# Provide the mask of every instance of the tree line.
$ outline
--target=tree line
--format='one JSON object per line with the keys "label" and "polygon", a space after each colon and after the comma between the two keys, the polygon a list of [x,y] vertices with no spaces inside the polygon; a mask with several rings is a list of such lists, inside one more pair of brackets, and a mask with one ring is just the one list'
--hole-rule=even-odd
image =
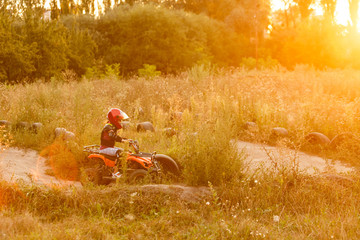
{"label": "tree line", "polygon": [[348,0],[351,22],[347,27],[336,24],[335,17],[336,0],[320,0],[324,15],[316,16],[312,7],[316,0],[283,0],[288,8],[271,13],[270,0],[165,0],[106,0],[99,6],[95,0],[76,1],[72,0],[51,0],[49,4],[51,13],[51,20],[44,19],[45,5],[44,0],[0,0],[0,82],[10,82],[33,81],[40,78],[48,80],[68,68],[80,76],[91,70],[98,73],[104,72],[108,68],[114,68],[117,75],[133,74],[145,64],[155,65],[157,69],[163,73],[177,73],[197,64],[213,64],[223,67],[244,65],[250,67],[250,58],[263,65],[278,63],[290,69],[299,64],[307,64],[319,68],[331,67],[335,68],[344,67],[360,68],[360,61],[357,57],[360,49],[357,43],[360,38],[357,30],[359,0]]}

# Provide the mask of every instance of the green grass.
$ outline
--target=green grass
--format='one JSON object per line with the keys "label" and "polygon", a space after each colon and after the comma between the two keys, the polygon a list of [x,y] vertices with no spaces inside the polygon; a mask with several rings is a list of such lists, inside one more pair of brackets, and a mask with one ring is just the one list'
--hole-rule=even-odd
{"label": "green grass", "polygon": [[[11,145],[33,148],[51,156],[55,174],[67,178],[76,177],[77,173],[69,171],[69,163],[75,163],[71,169],[79,169],[83,164],[82,145],[99,144],[99,138],[109,107],[119,107],[130,115],[133,125],[132,129],[120,132],[121,136],[138,140],[143,151],[163,153],[171,156],[179,162],[183,168],[181,180],[185,184],[197,186],[210,186],[212,193],[194,202],[185,201],[173,192],[148,192],[121,184],[104,188],[89,187],[82,189],[50,189],[37,186],[15,185],[0,181],[0,203],[1,209],[0,238],[11,239],[74,239],[76,235],[80,239],[300,239],[356,239],[360,238],[359,225],[359,204],[360,184],[356,173],[345,178],[310,176],[292,166],[278,166],[258,171],[256,175],[251,175],[244,164],[242,155],[238,155],[231,139],[246,140],[274,144],[269,137],[272,127],[286,127],[291,135],[285,144],[314,154],[339,159],[359,168],[358,141],[348,141],[336,149],[310,145],[303,140],[305,135],[313,131],[325,133],[331,139],[341,132],[352,132],[355,136],[360,136],[359,119],[360,75],[358,71],[342,70],[317,71],[299,68],[292,72],[268,71],[212,71],[201,68],[175,77],[158,77],[149,81],[137,78],[124,80],[103,79],[64,83],[60,82],[42,83],[9,86],[3,85],[0,89],[0,118],[16,123],[20,121],[43,122],[44,128],[37,134],[19,131],[9,131],[1,133],[1,142]],[[63,127],[77,135],[70,145],[60,141],[54,142],[54,132],[55,127]],[[154,133],[138,133],[135,128],[137,122],[151,121],[158,130]],[[253,121],[258,124],[258,131],[252,132],[243,129],[244,122]],[[159,130],[171,126],[178,134],[170,138]],[[182,112],[182,119],[171,119],[173,112]]]}

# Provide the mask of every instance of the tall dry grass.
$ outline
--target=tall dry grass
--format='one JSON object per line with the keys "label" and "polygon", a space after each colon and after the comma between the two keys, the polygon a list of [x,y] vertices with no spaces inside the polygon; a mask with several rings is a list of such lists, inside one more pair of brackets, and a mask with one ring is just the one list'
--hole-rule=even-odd
{"label": "tall dry grass", "polygon": [[[134,129],[120,132],[122,136],[138,139],[143,150],[169,154],[183,166],[183,182],[193,185],[209,185],[212,194],[197,202],[185,202],[170,193],[158,192],[154,193],[131,189],[123,185],[105,189],[92,187],[81,190],[44,189],[38,186],[14,185],[0,181],[2,215],[6,221],[0,224],[0,232],[10,239],[23,238],[55,238],[72,239],[76,236],[81,239],[158,238],[192,239],[196,238],[223,239],[359,239],[358,225],[360,184],[357,176],[310,176],[298,169],[285,166],[270,167],[251,176],[245,171],[246,167],[231,140],[236,139],[269,142],[270,129],[274,127],[285,127],[290,131],[289,144],[317,154],[338,157],[353,164],[358,165],[357,145],[349,143],[336,150],[307,146],[304,142],[304,135],[314,131],[325,133],[330,139],[341,132],[351,132],[355,135],[359,135],[358,103],[360,94],[360,73],[352,70],[339,70],[317,71],[300,65],[293,72],[236,70],[223,72],[203,69],[193,70],[176,77],[159,77],[149,80],[135,78],[126,80],[106,79],[43,83],[10,86],[2,85],[0,92],[0,118],[15,121],[43,122],[44,127],[39,134],[16,131],[12,133],[16,145],[42,150],[53,143],[54,127],[63,127],[77,134],[71,149],[78,162],[82,161],[81,146],[99,142],[99,136],[109,107],[120,107],[132,117],[132,122],[151,121],[158,130],[154,133],[139,133]],[[255,121],[259,131],[250,133],[243,128],[244,122]],[[179,133],[171,138],[159,130],[170,126]],[[172,112],[183,112],[181,119],[171,119]],[[22,228],[20,223],[32,221],[28,228]]]}
{"label": "tall dry grass", "polygon": [[[138,134],[135,130],[121,133],[126,137],[138,138],[144,150],[168,153],[182,162],[194,163],[190,158],[196,158],[201,166],[215,158],[224,159],[225,155],[225,161],[216,160],[214,165],[224,163],[224,170],[236,157],[232,153],[235,147],[227,142],[234,138],[263,142],[269,142],[270,130],[274,127],[284,127],[289,130],[291,145],[319,154],[336,157],[354,164],[359,163],[356,145],[349,153],[349,148],[330,152],[323,149],[309,147],[304,144],[304,136],[310,132],[320,132],[331,138],[342,132],[351,132],[355,135],[360,135],[359,119],[360,73],[352,70],[340,70],[318,71],[300,66],[292,72],[266,71],[245,71],[241,70],[225,71],[210,69],[194,69],[180,76],[168,77],[158,77],[151,80],[136,78],[121,80],[111,78],[74,81],[53,81],[49,83],[40,82],[13,86],[2,85],[0,89],[0,118],[16,123],[22,121],[44,123],[44,128],[37,134],[19,131],[13,134],[16,144],[41,150],[52,144],[56,127],[62,127],[75,133],[77,148],[73,152],[78,152],[76,157],[81,159],[81,146],[98,143],[101,129],[106,120],[106,113],[110,107],[119,107],[130,115],[133,124],[143,121],[151,121],[158,130],[172,126],[179,134],[173,139],[167,139],[161,134]],[[249,135],[242,127],[246,121],[252,121],[257,123],[259,131]],[[173,112],[183,112],[183,119],[170,120]],[[199,182],[205,183],[210,179],[205,178]]]}

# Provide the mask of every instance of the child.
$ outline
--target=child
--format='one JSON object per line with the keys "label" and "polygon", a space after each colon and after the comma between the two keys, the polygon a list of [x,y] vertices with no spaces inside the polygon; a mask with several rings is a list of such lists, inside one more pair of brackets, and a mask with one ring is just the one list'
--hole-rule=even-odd
{"label": "child", "polygon": [[[121,138],[121,137],[117,135],[117,130],[122,128],[121,121],[129,119],[128,115],[124,112],[119,109],[115,108],[111,108],[113,109],[110,109],[107,115],[108,121],[104,127],[101,133],[101,140],[100,153],[112,156],[116,156],[119,157],[119,155],[122,151],[122,149],[120,148],[115,147],[115,143],[118,142],[122,142],[124,138]],[[113,177],[119,177],[122,175],[118,172],[117,171],[117,167],[115,167],[114,170]]]}

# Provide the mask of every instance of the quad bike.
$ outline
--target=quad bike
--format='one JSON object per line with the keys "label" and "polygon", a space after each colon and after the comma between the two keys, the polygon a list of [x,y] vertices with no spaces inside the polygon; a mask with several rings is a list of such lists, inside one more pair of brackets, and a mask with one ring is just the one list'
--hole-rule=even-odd
{"label": "quad bike", "polygon": [[125,153],[120,147],[120,151],[124,153],[126,161],[125,166],[122,166],[124,161],[120,159],[119,155],[115,156],[111,156],[101,153],[100,152],[100,145],[93,145],[85,146],[83,151],[88,153],[87,161],[92,163],[92,167],[87,168],[83,171],[83,175],[81,178],[81,183],[91,182],[97,185],[106,185],[117,180],[113,176],[114,168],[118,167],[121,176],[126,175],[126,179],[131,183],[136,183],[148,176],[152,178],[155,176],[160,178],[164,176],[175,177],[180,175],[179,165],[169,156],[162,154],[158,154],[155,152],[151,153],[139,152],[139,146],[136,140],[128,139],[123,139],[123,142],[128,142],[130,147],[132,147],[134,152],[129,150]]}

